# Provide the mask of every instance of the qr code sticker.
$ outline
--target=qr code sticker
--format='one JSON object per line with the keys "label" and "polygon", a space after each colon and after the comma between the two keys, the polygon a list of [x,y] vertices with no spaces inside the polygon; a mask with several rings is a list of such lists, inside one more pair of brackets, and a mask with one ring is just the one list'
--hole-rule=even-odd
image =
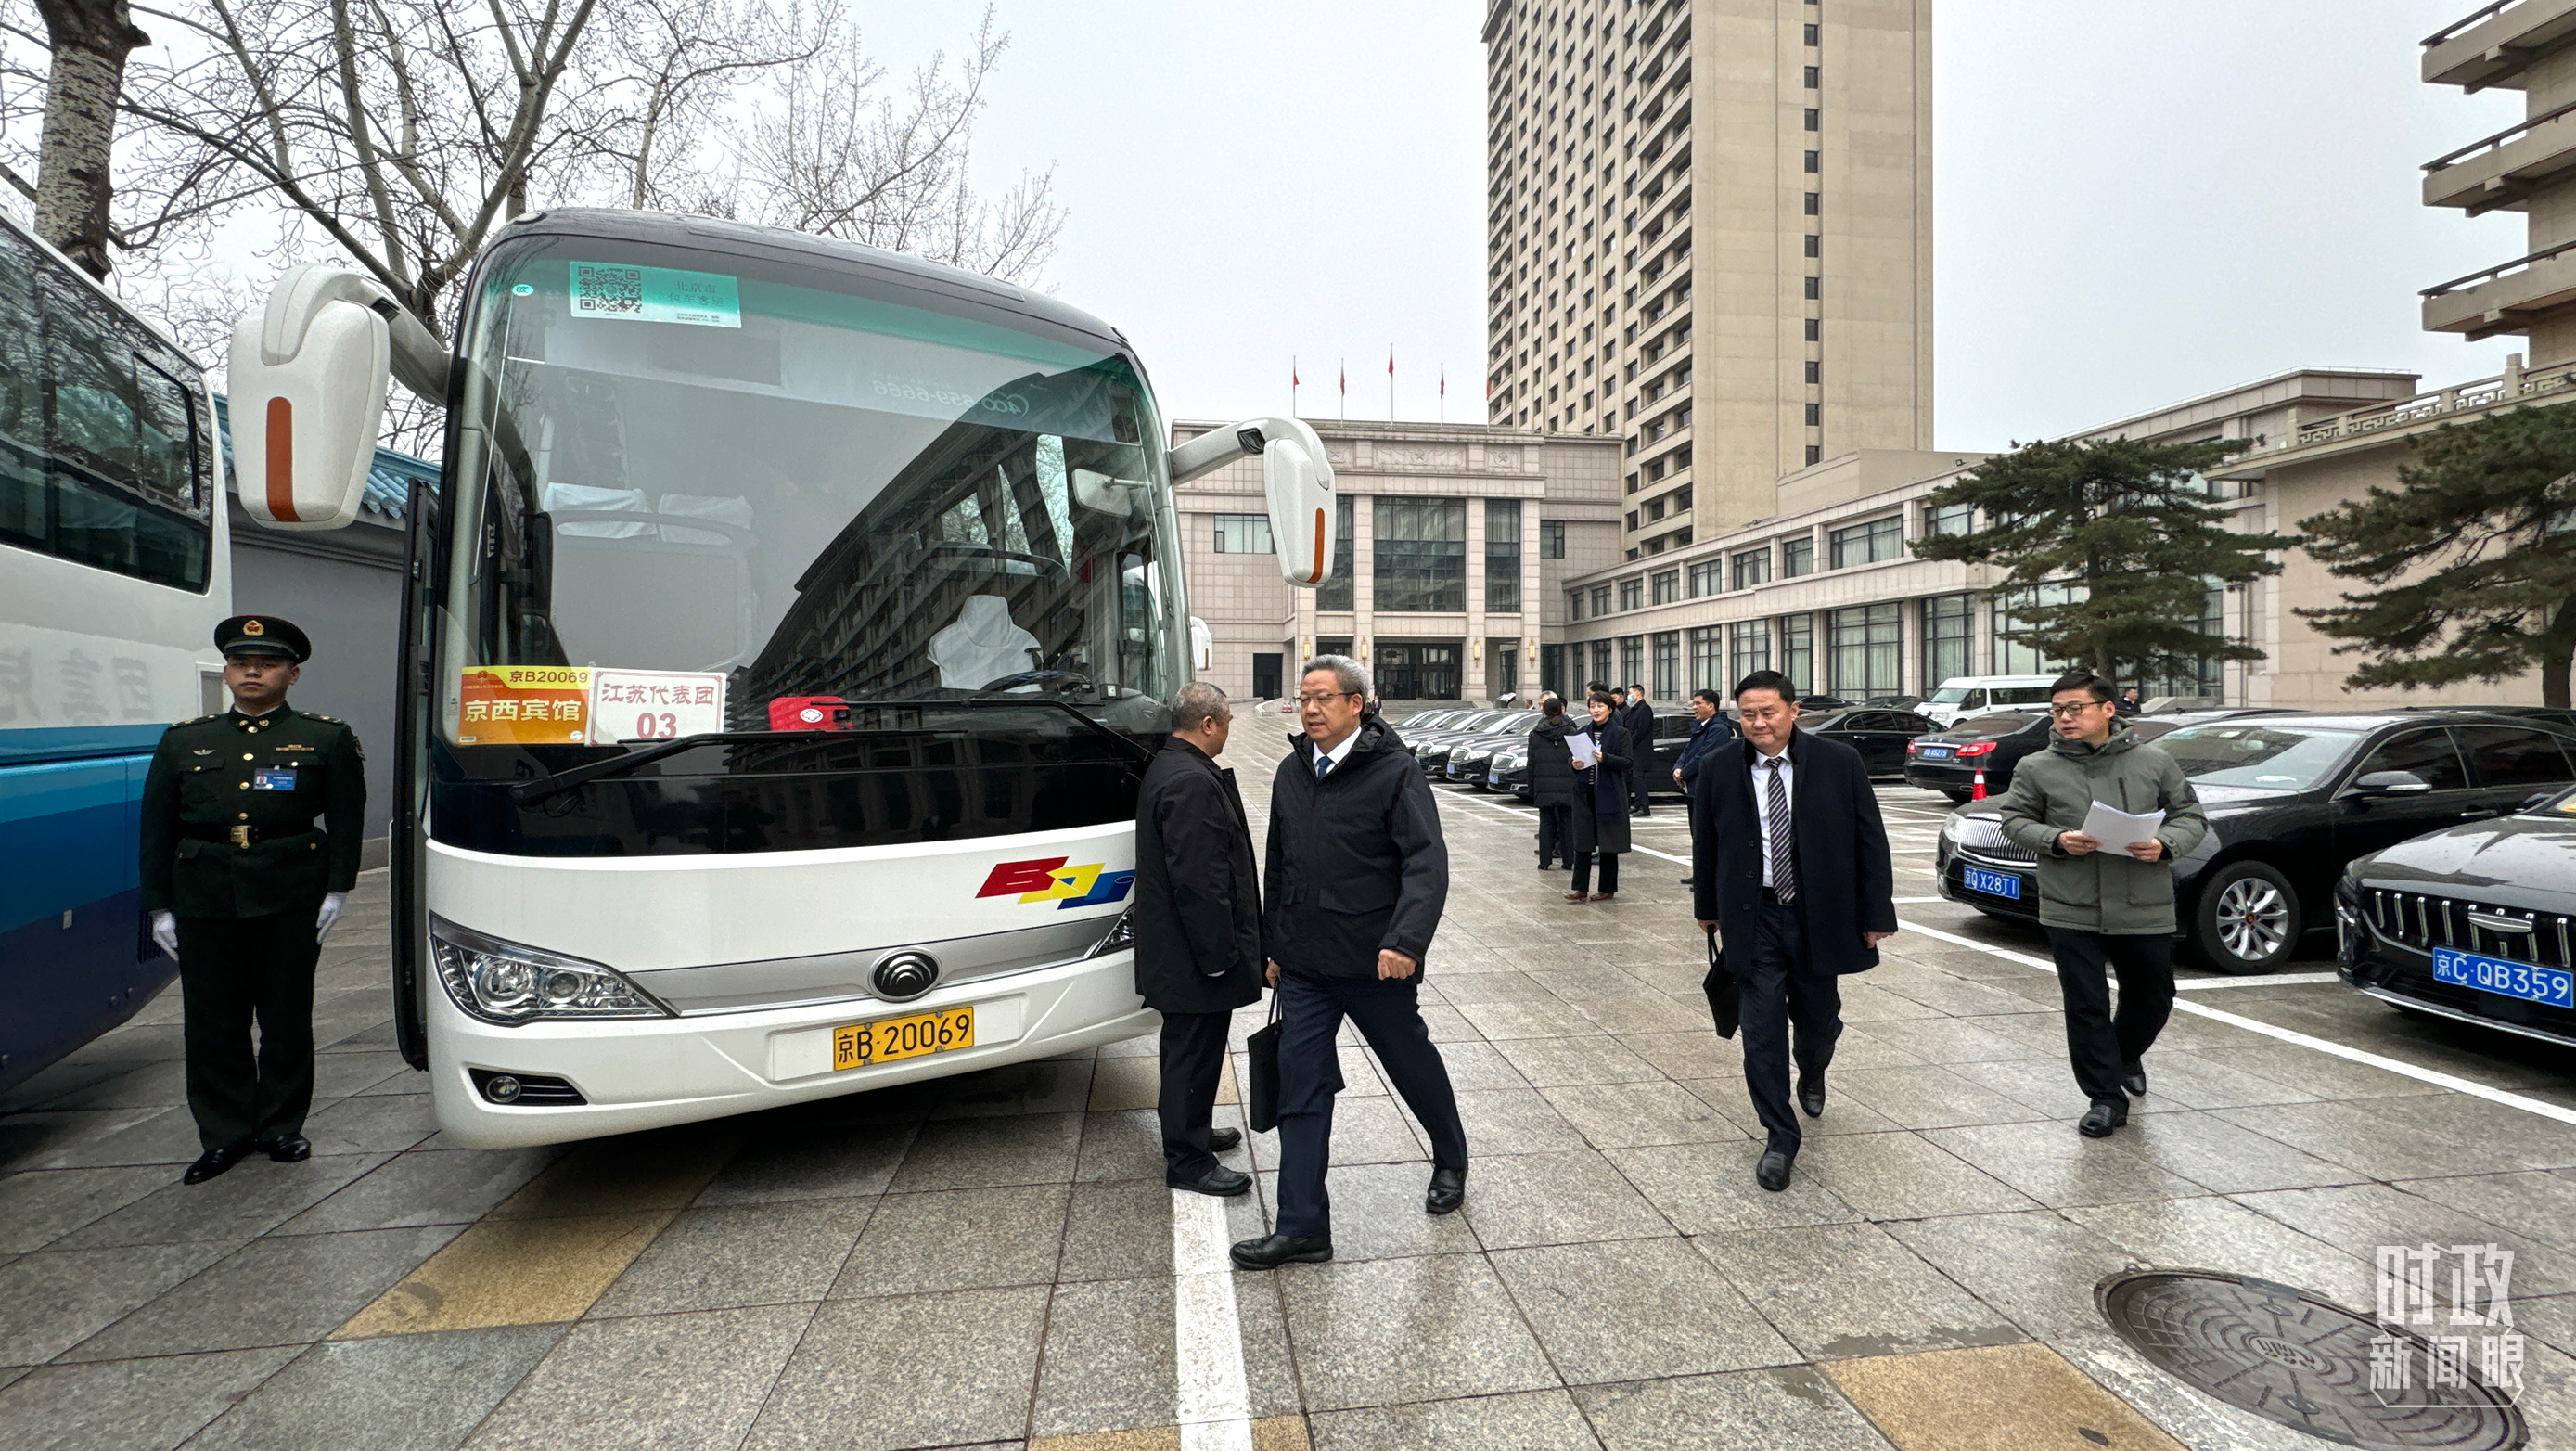
{"label": "qr code sticker", "polygon": [[641,313],[643,306],[643,274],[640,268],[591,265],[578,267],[574,304],[576,312],[604,314]]}

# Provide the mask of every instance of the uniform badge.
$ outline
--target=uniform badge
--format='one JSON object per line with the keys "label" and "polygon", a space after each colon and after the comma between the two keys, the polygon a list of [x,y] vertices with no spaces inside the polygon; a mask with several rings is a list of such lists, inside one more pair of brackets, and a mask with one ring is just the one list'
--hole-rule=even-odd
{"label": "uniform badge", "polygon": [[205,749],[199,748],[191,750],[191,754],[199,756],[205,756],[214,754],[213,749]]}
{"label": "uniform badge", "polygon": [[309,752],[317,749],[311,745],[299,743],[280,743],[274,749],[281,751],[300,751]]}
{"label": "uniform badge", "polygon": [[264,627],[261,621],[256,618],[245,619],[240,627],[241,633],[251,636],[258,636],[264,634]]}

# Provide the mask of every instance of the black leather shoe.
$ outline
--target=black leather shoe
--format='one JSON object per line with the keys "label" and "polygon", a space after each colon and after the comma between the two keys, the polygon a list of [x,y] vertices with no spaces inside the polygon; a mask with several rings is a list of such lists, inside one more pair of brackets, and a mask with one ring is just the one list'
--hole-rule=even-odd
{"label": "black leather shoe", "polygon": [[2141,1062],[2130,1062],[2124,1066],[2124,1071],[2121,1083],[2125,1092],[2132,1097],[2145,1097],[2148,1091],[2146,1076]]}
{"label": "black leather shoe", "polygon": [[2116,1129],[2125,1125],[2128,1116],[2125,1102],[2105,1101],[2094,1102],[2077,1124],[2079,1132],[2086,1137],[2097,1138],[2107,1137]]}
{"label": "black leather shoe", "polygon": [[248,1145],[235,1145],[206,1151],[190,1165],[183,1175],[183,1184],[194,1185],[206,1182],[223,1174],[243,1159],[249,1152]]}
{"label": "black leather shoe", "polygon": [[1262,1238],[1235,1243],[1231,1248],[1230,1257],[1237,1266],[1247,1269],[1268,1270],[1290,1262],[1321,1263],[1333,1259],[1333,1246],[1328,1236],[1297,1236],[1273,1234]]}
{"label": "black leather shoe", "polygon": [[291,1134],[282,1138],[257,1146],[274,1161],[281,1163],[298,1163],[310,1159],[312,1150],[309,1139],[300,1134]]}
{"label": "black leather shoe", "polygon": [[1218,1153],[1230,1152],[1239,1147],[1242,1141],[1241,1130],[1229,1127],[1212,1129],[1209,1138],[1209,1147],[1211,1152]]}
{"label": "black leather shoe", "polygon": [[1790,1182],[1794,1151],[1771,1148],[1765,1150],[1757,1164],[1756,1175],[1757,1184],[1766,1191],[1777,1192],[1784,1190]]}
{"label": "black leather shoe", "polygon": [[1797,1098],[1801,1108],[1811,1118],[1820,1118],[1826,1104],[1826,1092],[1821,1073],[1811,1080],[1802,1075],[1797,1090]]}
{"label": "black leather shoe", "polygon": [[1454,1212],[1462,1205],[1467,1171],[1463,1168],[1434,1167],[1426,1194],[1425,1207],[1427,1212],[1434,1215],[1444,1215]]}
{"label": "black leather shoe", "polygon": [[1253,1182],[1249,1175],[1220,1164],[1209,1169],[1205,1174],[1193,1179],[1167,1173],[1167,1185],[1172,1188],[1186,1190],[1214,1197],[1232,1197],[1247,1193]]}

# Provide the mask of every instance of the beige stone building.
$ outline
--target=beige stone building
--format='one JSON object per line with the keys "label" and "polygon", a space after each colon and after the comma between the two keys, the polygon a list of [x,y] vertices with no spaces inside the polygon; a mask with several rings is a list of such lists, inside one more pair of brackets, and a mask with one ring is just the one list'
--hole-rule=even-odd
{"label": "beige stone building", "polygon": [[1489,57],[1489,415],[1500,425],[1621,440],[1622,557],[1649,559],[1778,510],[1774,481],[1853,450],[1929,448],[1932,414],[1930,0],[1494,0],[1482,29]]}
{"label": "beige stone building", "polygon": [[[1952,676],[2053,671],[2061,666],[2022,642],[2013,593],[1998,591],[2001,568],[1918,558],[1912,544],[1927,534],[1972,531],[1986,522],[1964,509],[1936,510],[1929,496],[1988,456],[1981,453],[1863,450],[1779,479],[1775,516],[1662,555],[1568,578],[1564,665],[1570,678],[1644,683],[1655,700],[1677,702],[1699,687],[1726,688],[1754,668],[1780,668],[1804,691],[1861,700],[1877,695],[1926,694]],[[2297,370],[2107,423],[2077,436],[2183,442],[2231,437],[2266,446],[2413,394],[2414,374],[2314,368]],[[2282,578],[2208,592],[2203,630],[2254,643],[2271,658],[2248,663],[2207,662],[2189,677],[2146,682],[2149,693],[2258,704],[2339,704],[2341,666],[2326,680],[2300,648],[2305,628],[2289,610],[2300,599],[2332,598],[2294,562]],[[2294,529],[2298,501],[2284,501],[2266,484],[2213,479],[2211,496],[2246,530]],[[2301,674],[2284,676],[2283,661],[2304,661]]]}
{"label": "beige stone building", "polygon": [[[1486,699],[1533,687],[1532,662],[1564,629],[1564,580],[1608,565],[1619,557],[1619,446],[1616,440],[1483,426],[1313,420],[1335,472],[1341,511],[1331,579],[1317,589],[1292,588],[1281,579],[1270,538],[1258,458],[1238,460],[1180,486],[1178,501],[1191,606],[1213,636],[1215,660],[1202,674],[1238,698],[1274,698],[1299,660],[1323,651],[1349,653],[1371,666],[1387,699]],[[1175,445],[1224,424],[1181,422],[1172,426]]]}

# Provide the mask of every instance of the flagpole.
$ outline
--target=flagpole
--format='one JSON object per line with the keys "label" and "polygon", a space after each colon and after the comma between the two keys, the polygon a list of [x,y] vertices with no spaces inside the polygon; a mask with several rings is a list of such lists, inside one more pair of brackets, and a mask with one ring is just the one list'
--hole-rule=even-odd
{"label": "flagpole", "polygon": [[1394,353],[1390,344],[1388,369],[1390,400],[1390,410],[1389,419],[1392,423],[1396,419]]}

